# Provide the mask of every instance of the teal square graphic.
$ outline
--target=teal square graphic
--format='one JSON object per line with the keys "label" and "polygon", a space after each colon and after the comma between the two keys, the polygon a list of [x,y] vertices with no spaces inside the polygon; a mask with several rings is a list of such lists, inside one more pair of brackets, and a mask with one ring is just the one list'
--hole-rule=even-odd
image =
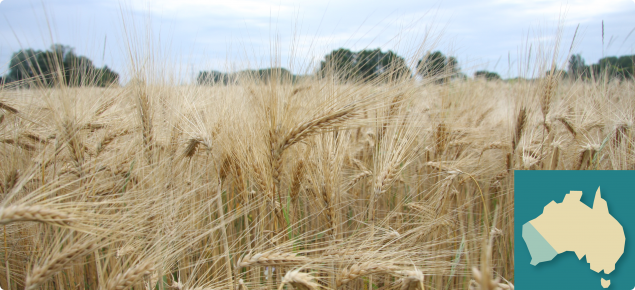
{"label": "teal square graphic", "polygon": [[[530,289],[602,289],[601,279],[610,280],[610,285],[607,289],[631,290],[635,288],[635,223],[635,171],[515,171],[514,190],[514,237],[515,289],[521,290]],[[591,209],[599,186],[602,198],[606,201],[609,213],[623,228],[625,240],[624,252],[615,265],[615,270],[608,274],[592,271],[585,255],[579,260],[574,252],[568,251],[556,255],[552,260],[541,262],[534,266],[530,264],[532,258],[527,244],[523,237],[523,226],[543,214],[544,207],[551,202],[560,203],[570,191],[583,191],[580,201]],[[534,233],[533,227],[526,227],[528,240]],[[531,242],[534,250],[542,242],[535,239]]]}

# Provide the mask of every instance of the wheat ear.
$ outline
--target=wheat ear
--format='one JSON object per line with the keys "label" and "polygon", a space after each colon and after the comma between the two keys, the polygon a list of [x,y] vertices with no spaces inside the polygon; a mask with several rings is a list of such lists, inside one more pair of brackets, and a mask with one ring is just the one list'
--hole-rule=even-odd
{"label": "wheat ear", "polygon": [[304,263],[309,261],[307,257],[301,256],[296,256],[296,254],[290,253],[286,253],[267,252],[263,253],[253,254],[248,254],[243,257],[239,260],[237,264],[239,267],[262,266],[287,265],[297,264]]}
{"label": "wheat ear", "polygon": [[441,155],[446,148],[449,138],[448,126],[444,123],[440,123],[437,127],[437,128],[434,135],[435,143],[435,154],[440,155]]}
{"label": "wheat ear", "polygon": [[374,189],[377,195],[385,192],[392,185],[400,171],[399,169],[400,165],[398,158],[393,158],[392,162],[389,163],[379,175],[376,180],[374,185]]}
{"label": "wheat ear", "polygon": [[562,117],[561,118],[557,118],[557,120],[561,122],[565,127],[573,136],[574,138],[577,136],[577,132],[575,128],[566,118]]}
{"label": "wheat ear", "polygon": [[329,228],[328,233],[333,236],[335,236],[336,222],[335,211],[333,203],[334,196],[330,191],[323,187],[322,186],[321,192],[321,196],[325,209],[325,216],[327,220]]}
{"label": "wheat ear", "polygon": [[34,221],[58,225],[68,225],[73,219],[71,215],[60,211],[44,208],[40,206],[29,206],[20,205],[16,206],[11,206],[0,209],[0,225],[2,225],[14,222],[29,221]]}
{"label": "wheat ear", "polygon": [[272,175],[277,184],[282,161],[282,155],[284,150],[310,136],[318,133],[322,130],[330,128],[351,118],[355,115],[355,106],[346,106],[344,109],[318,117],[298,125],[292,129],[282,138],[277,141],[274,137],[270,135],[272,150],[272,164],[273,170]]}
{"label": "wheat ear", "polygon": [[27,143],[19,141],[18,139],[0,139],[0,143],[4,143],[14,145],[19,147],[25,150],[30,151],[35,151],[36,149],[36,147]]}
{"label": "wheat ear", "polygon": [[336,283],[338,287],[348,283],[353,280],[357,279],[358,277],[381,273],[386,273],[393,274],[395,271],[391,265],[385,265],[374,263],[369,261],[359,264],[355,264],[348,268],[343,268],[338,274],[336,279]]}
{"label": "wheat ear", "polygon": [[115,99],[113,97],[105,102],[102,103],[97,109],[94,114],[95,117],[99,117],[101,115],[106,111],[112,107],[115,103]]}
{"label": "wheat ear", "polygon": [[343,109],[311,120],[298,125],[287,133],[278,145],[279,150],[282,151],[291,146],[301,141],[305,138],[315,134],[322,130],[343,122],[353,117],[356,108],[353,106],[348,106]]}
{"label": "wheat ear", "polygon": [[559,167],[558,166],[560,155],[560,150],[559,146],[554,146],[553,151],[553,153],[550,168],[551,170],[555,170]]}
{"label": "wheat ear", "polygon": [[318,284],[314,282],[315,278],[308,273],[304,273],[300,272],[300,269],[295,269],[297,270],[290,271],[286,273],[280,286],[277,290],[281,290],[285,284],[291,284],[295,289],[306,290],[314,290],[318,289]]}
{"label": "wheat ear", "polygon": [[620,145],[623,138],[623,136],[629,136],[627,135],[628,125],[626,124],[620,124],[615,130],[615,134],[613,140],[613,142],[614,146],[618,146]]}
{"label": "wheat ear", "polygon": [[105,135],[103,139],[99,142],[95,150],[97,156],[98,155],[105,149],[106,145],[107,146],[113,141],[117,138],[131,133],[127,130],[122,130],[116,132]]}
{"label": "wheat ear", "polygon": [[131,286],[135,283],[145,275],[149,275],[153,270],[152,264],[149,260],[145,262],[142,262],[133,267],[130,268],[123,273],[118,274],[107,281],[106,288],[108,290],[122,290],[127,288]]}
{"label": "wheat ear", "polygon": [[485,111],[478,117],[474,123],[474,127],[478,127],[484,120],[493,110],[493,108],[490,108]]}
{"label": "wheat ear", "polygon": [[200,144],[204,145],[207,149],[211,149],[210,148],[209,142],[206,142],[203,138],[197,137],[193,137],[188,140],[188,144],[185,149],[183,153],[184,158],[185,157],[192,157],[196,152]]}
{"label": "wheat ear", "polygon": [[16,114],[19,112],[18,110],[4,103],[0,102],[0,109],[2,109],[11,113]]}
{"label": "wheat ear", "polygon": [[405,277],[401,279],[401,286],[400,290],[416,290],[420,289],[422,290],[424,289],[423,284],[424,274],[420,271],[411,271],[408,270],[404,271],[400,271],[396,273],[406,276]]}
{"label": "wheat ear", "polygon": [[303,160],[299,160],[295,167],[293,171],[291,186],[290,195],[292,201],[297,201],[298,195],[300,191],[302,179],[304,176],[304,172],[303,170],[305,166]]}
{"label": "wheat ear", "polygon": [[550,110],[552,98],[555,91],[555,87],[557,86],[557,79],[552,75],[550,75],[547,79],[544,89],[543,94],[540,100],[543,117],[546,121],[546,117]]}
{"label": "wheat ear", "polygon": [[53,275],[61,270],[71,262],[80,257],[95,250],[98,246],[95,240],[90,240],[83,243],[71,246],[56,254],[49,260],[48,260],[42,265],[35,266],[31,272],[26,276],[26,285],[25,289],[29,290],[37,288],[41,284]]}
{"label": "wheat ear", "polygon": [[515,151],[519,143],[522,136],[522,134],[527,122],[527,115],[526,110],[527,109],[524,108],[520,109],[520,110],[516,121],[514,134],[512,144],[512,149]]}
{"label": "wheat ear", "polygon": [[492,142],[481,149],[481,156],[485,151],[490,150],[499,149],[505,151],[509,150],[510,148],[509,144],[506,144],[502,142]]}
{"label": "wheat ear", "polygon": [[351,177],[350,182],[349,182],[347,187],[353,187],[358,182],[364,178],[373,174],[372,173],[371,171],[364,171]]}

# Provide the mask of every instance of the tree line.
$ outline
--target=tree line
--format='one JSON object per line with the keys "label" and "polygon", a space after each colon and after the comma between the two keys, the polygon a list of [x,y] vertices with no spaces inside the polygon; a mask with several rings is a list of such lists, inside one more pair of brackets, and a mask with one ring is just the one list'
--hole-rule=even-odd
{"label": "tree line", "polygon": [[[368,49],[355,52],[344,48],[340,48],[331,52],[325,56],[317,71],[318,75],[325,77],[330,75],[340,80],[356,82],[389,81],[405,77],[412,77],[413,73],[404,58],[389,50],[385,53],[379,49]],[[433,78],[435,82],[442,83],[457,78],[467,78],[461,71],[456,57],[443,55],[439,50],[428,54],[419,60],[414,74],[428,78]],[[200,71],[197,78],[197,84],[226,84],[234,82],[247,76],[254,80],[271,79],[272,73],[276,72],[281,75],[297,80],[303,76],[292,75],[287,69],[266,69],[255,71],[251,70],[228,74],[217,71]]]}
{"label": "tree line", "polygon": [[[429,52],[422,58],[417,61],[414,73],[410,68],[404,58],[391,51],[383,52],[379,49],[368,49],[355,52],[344,48],[339,48],[327,54],[321,62],[317,74],[323,77],[329,75],[337,79],[347,81],[362,81],[366,82],[379,81],[388,81],[406,77],[418,76],[432,80],[436,83],[444,83],[454,79],[466,79],[467,77],[461,70],[458,60],[452,56],[446,56],[440,51]],[[611,79],[633,79],[634,72],[635,55],[617,57],[613,56],[602,58],[597,64],[587,65],[579,53],[570,57],[567,70],[556,70],[556,73],[563,77],[575,80],[589,80],[604,77]],[[254,80],[269,80],[277,70],[280,75],[297,80],[303,76],[292,75],[287,69],[265,69],[256,71],[242,71],[237,73],[229,74],[216,71],[200,71],[197,80],[197,84],[228,84],[248,75]],[[501,76],[495,72],[484,70],[474,72],[474,79],[484,79],[489,81],[502,80]],[[546,74],[554,73],[550,71]]]}
{"label": "tree line", "polygon": [[23,86],[32,84],[51,87],[56,85],[63,84],[70,86],[97,86],[104,87],[118,83],[119,76],[116,72],[105,66],[101,68],[95,67],[92,61],[88,58],[84,56],[76,55],[73,48],[59,44],[53,44],[50,49],[45,51],[30,49],[24,49],[14,53],[10,61],[8,74],[0,78],[0,83],[8,83],[17,82],[16,84]]}
{"label": "tree line", "polygon": [[[436,83],[444,83],[454,79],[467,79],[466,75],[462,73],[457,59],[452,56],[446,56],[440,51],[430,52],[417,61],[414,73],[403,57],[390,50],[384,52],[379,49],[367,49],[355,52],[344,48],[339,48],[327,54],[321,62],[317,73],[324,77],[329,75],[343,81],[363,82],[390,81],[401,78],[418,76],[432,80]],[[89,58],[75,54],[74,49],[66,45],[54,44],[46,51],[26,49],[13,53],[9,66],[9,71],[7,75],[0,77],[0,83],[18,82],[21,86],[27,83],[48,86],[53,86],[60,83],[70,86],[98,86],[103,87],[118,83],[119,74],[106,66],[97,68]],[[567,70],[557,70],[558,75],[569,79],[586,81],[600,78],[619,79],[633,79],[634,73],[635,55],[604,57],[595,64],[587,65],[580,54],[574,54],[569,58]],[[257,70],[247,70],[235,73],[225,73],[217,71],[200,71],[196,80],[198,84],[230,84],[242,79],[259,82],[267,82],[273,79],[296,81],[304,76],[295,75],[283,68],[269,68]],[[474,72],[474,78],[482,78],[488,80],[502,80],[497,73],[484,70]]]}

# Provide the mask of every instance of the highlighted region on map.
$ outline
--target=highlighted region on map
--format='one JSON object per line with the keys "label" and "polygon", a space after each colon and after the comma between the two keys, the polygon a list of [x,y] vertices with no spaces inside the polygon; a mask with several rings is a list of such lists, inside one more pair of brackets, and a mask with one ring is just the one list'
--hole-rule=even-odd
{"label": "highlighted region on map", "polygon": [[[624,252],[625,238],[623,227],[614,217],[609,214],[607,202],[601,197],[600,187],[598,189],[594,200],[593,209],[580,202],[582,191],[571,191],[565,197],[562,203],[551,202],[544,207],[543,214],[523,225],[522,235],[527,245],[532,258],[531,264],[535,266],[539,263],[550,261],[558,254],[568,251],[574,251],[579,259],[585,256],[592,270],[599,273],[603,270],[607,274],[611,273],[615,268],[616,263]],[[604,279],[601,284],[605,289],[610,285],[610,281]]]}
{"label": "highlighted region on map", "polygon": [[558,253],[555,250],[537,230],[533,226],[529,221],[523,227],[523,238],[528,246],[532,257],[531,265],[537,265],[538,263],[552,260]]}

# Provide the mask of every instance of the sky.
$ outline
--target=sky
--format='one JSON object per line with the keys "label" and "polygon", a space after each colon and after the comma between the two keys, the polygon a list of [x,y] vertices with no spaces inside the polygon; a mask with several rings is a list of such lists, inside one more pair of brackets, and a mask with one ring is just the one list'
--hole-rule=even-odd
{"label": "sky", "polygon": [[329,51],[343,47],[354,51],[379,48],[383,51],[392,50],[414,64],[425,52],[437,50],[457,58],[463,71],[470,76],[477,70],[495,71],[505,78],[528,74],[529,53],[551,57],[556,38],[560,40],[557,61],[560,67],[565,66],[568,53],[580,53],[589,65],[604,56],[635,54],[635,0],[580,0],[557,1],[482,0],[478,1],[456,0],[415,1],[403,0],[380,1],[374,0],[359,1],[345,0],[318,1],[190,0],[2,0],[0,6],[0,73],[7,74],[11,55],[22,48],[47,49],[53,42],[73,47],[76,54],[90,57],[96,66],[106,65],[124,76],[133,69],[132,63],[172,75],[178,82],[189,82],[202,70],[230,71],[278,66],[284,67],[297,74],[311,73]]}

